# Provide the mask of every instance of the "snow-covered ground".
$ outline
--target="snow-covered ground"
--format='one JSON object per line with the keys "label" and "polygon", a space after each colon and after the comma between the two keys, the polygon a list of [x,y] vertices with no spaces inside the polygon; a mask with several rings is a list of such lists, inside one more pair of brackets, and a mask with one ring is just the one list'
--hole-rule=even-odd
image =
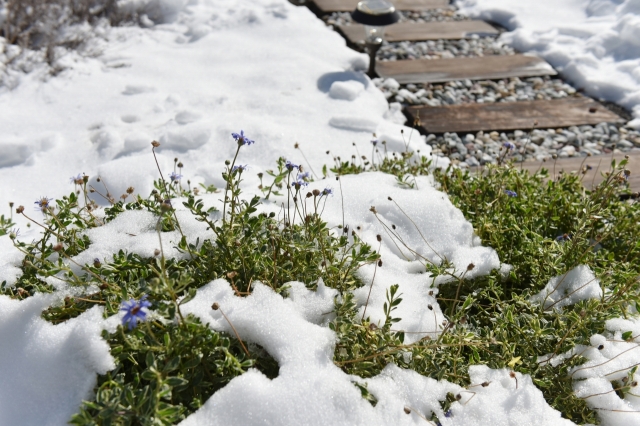
{"label": "snow-covered ground", "polygon": [[[348,49],[340,36],[329,29],[305,7],[295,7],[285,0],[155,0],[148,2],[148,28],[126,27],[109,29],[96,45],[102,52],[93,58],[68,53],[60,60],[68,68],[52,78],[41,67],[26,75],[11,71],[15,87],[0,89],[0,201],[30,207],[39,196],[59,197],[74,190],[69,178],[85,172],[94,186],[99,175],[116,199],[130,186],[146,197],[158,175],[149,142],[159,140],[159,162],[165,175],[172,171],[176,157],[184,164],[184,181],[224,186],[220,172],[237,147],[230,134],[242,130],[257,143],[242,150],[239,162],[249,166],[243,186],[248,193],[257,192],[257,173],[273,168],[279,155],[304,166],[315,175],[337,155],[344,159],[371,154],[373,133],[392,151],[415,150],[430,153],[421,136],[402,126],[402,118],[361,71],[366,68],[366,57]],[[421,417],[436,412],[444,425],[507,424],[530,425],[571,425],[547,404],[529,377],[518,374],[516,383],[507,370],[495,371],[479,365],[471,369],[472,385],[490,381],[491,386],[475,386],[472,392],[391,366],[366,383],[379,402],[373,408],[350,382],[361,380],[346,375],[332,363],[334,336],[319,313],[332,303],[333,291],[320,286],[317,294],[292,284],[292,299],[284,299],[259,284],[247,299],[234,296],[228,284],[220,279],[202,288],[186,308],[216,329],[227,331],[227,324],[210,308],[213,300],[222,305],[244,339],[260,344],[280,363],[280,376],[271,382],[255,370],[238,377],[184,422],[188,425],[231,424],[425,424]],[[56,327],[39,318],[40,312],[70,291],[60,283],[57,294],[36,296],[20,302],[0,297],[0,425],[64,424],[95,385],[95,376],[114,366],[99,330],[114,330],[120,318],[101,319],[99,307]],[[638,2],[548,1],[514,6],[505,0],[467,0],[464,10],[492,18],[518,30],[507,34],[521,50],[535,49],[588,90],[632,108],[640,103],[637,64]],[[346,222],[361,226],[363,240],[373,245],[380,226],[369,209],[374,204],[381,219],[394,223],[425,257],[446,254],[460,273],[474,262],[473,274],[485,274],[494,268],[504,268],[493,249],[481,246],[463,216],[427,178],[417,179],[418,190],[401,189],[390,176],[369,174],[343,178]],[[443,314],[437,308],[426,316],[422,310],[427,303],[437,305],[429,293],[433,280],[405,258],[392,242],[383,239],[381,251],[386,265],[375,277],[369,310],[373,320],[381,319],[386,288],[399,281],[408,301],[401,306],[399,326],[408,331],[435,332]],[[79,256],[100,257],[121,248],[150,254],[157,246],[147,216],[130,211],[127,216],[93,232],[91,249]],[[0,276],[11,284],[21,260],[6,237],[0,239]],[[324,217],[332,226],[342,223],[341,196],[329,197]],[[438,402],[449,392],[463,392],[461,401],[453,404],[451,417],[445,417]],[[184,215],[185,231],[192,240],[204,232]],[[390,195],[417,220],[414,226],[386,199]],[[415,225],[433,238],[429,246],[416,234]],[[27,230],[21,222],[21,238],[33,239],[38,230]],[[336,181],[318,181],[314,185],[336,189]],[[608,407],[627,404],[611,395]],[[124,233],[139,235],[135,241],[117,237]],[[363,277],[372,281],[373,271],[363,268]],[[546,16],[563,13],[555,22]],[[613,323],[610,333],[620,333]]]}
{"label": "snow-covered ground", "polygon": [[497,22],[509,30],[501,36],[503,40],[522,52],[535,52],[544,58],[559,71],[564,78],[593,97],[614,102],[632,111],[635,118],[631,123],[636,128],[640,127],[640,2],[636,0],[540,0],[536,2],[504,0],[456,0],[456,5],[460,7],[460,12],[470,16]]}

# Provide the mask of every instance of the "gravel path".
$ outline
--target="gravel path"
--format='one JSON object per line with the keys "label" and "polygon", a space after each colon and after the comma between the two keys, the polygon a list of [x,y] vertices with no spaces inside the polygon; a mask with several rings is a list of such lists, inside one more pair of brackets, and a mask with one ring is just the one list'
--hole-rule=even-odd
{"label": "gravel path", "polygon": [[[526,129],[500,133],[494,132],[459,135],[455,133],[435,134],[426,134],[426,142],[432,147],[434,154],[446,155],[462,167],[493,163],[504,157],[518,161],[539,160],[607,154],[613,152],[640,152],[640,132],[627,126],[601,123],[595,126],[574,126],[567,129]],[[404,106],[418,105],[435,106],[475,103],[510,102],[555,99],[581,95],[571,85],[559,78],[545,77],[497,79],[495,80],[461,80],[438,84],[411,84],[401,85],[393,79],[373,79],[374,83],[384,94],[390,103],[398,103]],[[377,55],[377,60],[433,59],[515,54],[515,49],[501,43],[497,37],[474,37],[467,39],[384,43]],[[459,21],[470,19],[457,12],[453,5],[448,8],[419,12],[401,12],[401,22]],[[339,12],[324,16],[323,20],[329,25],[348,25],[353,22],[349,12]]]}

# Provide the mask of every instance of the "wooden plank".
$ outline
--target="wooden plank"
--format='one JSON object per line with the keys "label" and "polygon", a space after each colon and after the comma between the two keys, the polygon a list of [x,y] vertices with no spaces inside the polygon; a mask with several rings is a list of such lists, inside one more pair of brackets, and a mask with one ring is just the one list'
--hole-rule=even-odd
{"label": "wooden plank", "polygon": [[466,79],[476,80],[485,79],[496,79],[512,77],[530,77],[557,74],[555,70],[545,61],[536,56],[519,55],[495,55],[479,57],[470,57],[439,59],[425,59],[390,61],[380,61],[376,63],[376,72],[380,77],[396,79],[400,84],[415,83],[432,83]]}
{"label": "wooden plank", "polygon": [[601,174],[611,170],[611,160],[615,159],[617,164],[627,155],[630,157],[625,168],[632,172],[628,179],[629,187],[632,192],[640,192],[640,153],[634,152],[630,153],[623,153],[607,154],[589,157],[576,157],[553,160],[549,160],[545,162],[525,162],[521,164],[514,164],[514,168],[522,168],[534,173],[542,167],[550,171],[550,177],[552,177],[555,169],[556,177],[561,170],[565,173],[580,173],[582,166],[589,166],[592,168],[587,171],[582,180],[584,187],[591,190],[605,179]]}
{"label": "wooden plank", "polygon": [[577,125],[596,124],[602,122],[624,122],[623,119],[592,99],[584,97],[573,97],[560,99],[514,102],[484,103],[455,105],[436,107],[407,107],[407,112],[414,121],[416,117],[420,120],[421,127],[428,133],[460,132],[529,129],[537,122],[537,128],[556,128]]}
{"label": "wooden plank", "polygon": [[[441,8],[446,8],[449,4],[449,0],[391,0],[397,10],[401,10],[422,11]],[[324,13],[337,12],[349,12],[355,10],[357,4],[360,0],[313,0],[313,1],[319,10]]]}
{"label": "wooden plank", "polygon": [[[445,39],[457,39],[470,38],[473,34],[482,35],[496,35],[500,32],[489,24],[480,20],[462,21],[425,22],[423,23],[405,22],[389,25],[385,30],[385,40],[390,42],[403,41],[419,41]],[[336,28],[353,44],[364,42],[364,25],[355,24],[339,26]]]}

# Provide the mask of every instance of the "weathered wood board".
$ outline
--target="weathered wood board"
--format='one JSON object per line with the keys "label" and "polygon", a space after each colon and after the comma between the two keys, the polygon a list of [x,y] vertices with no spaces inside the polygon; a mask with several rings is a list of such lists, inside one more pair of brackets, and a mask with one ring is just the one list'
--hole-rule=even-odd
{"label": "weathered wood board", "polygon": [[510,102],[487,103],[454,105],[437,107],[409,107],[405,109],[413,120],[419,119],[421,127],[428,133],[463,132],[502,130],[531,129],[537,121],[537,128],[557,128],[578,125],[596,124],[602,122],[625,122],[622,118],[607,109],[599,103],[589,98],[583,97],[572,97],[562,99]]}
{"label": "weathered wood board", "polygon": [[581,167],[590,165],[591,169],[587,171],[582,180],[584,187],[589,190],[592,189],[604,180],[602,173],[611,170],[611,160],[615,159],[617,164],[627,155],[630,157],[625,168],[632,172],[628,179],[629,187],[632,192],[640,192],[640,153],[633,152],[628,154],[620,153],[587,157],[576,157],[551,160],[544,162],[525,162],[521,164],[514,164],[514,168],[522,168],[534,173],[542,167],[550,171],[549,176],[552,177],[555,170],[556,177],[561,170],[564,173],[580,173]]}
{"label": "weathered wood board", "polygon": [[[402,10],[421,11],[442,8],[446,8],[449,4],[449,0],[391,0],[397,10]],[[337,12],[349,12],[355,10],[357,4],[360,0],[313,0],[313,1],[319,10],[324,13]]]}
{"label": "weathered wood board", "polygon": [[512,77],[528,77],[558,74],[544,59],[533,56],[516,54],[518,55],[495,55],[480,57],[470,57],[439,59],[425,59],[390,61],[377,61],[376,66],[376,72],[380,77],[396,79],[400,84],[417,83],[434,83],[465,79],[477,80],[484,79],[496,79]]}
{"label": "weathered wood board", "polygon": [[[457,21],[427,22],[421,23],[405,22],[389,25],[385,30],[385,39],[390,42],[403,41],[419,41],[443,39],[459,39],[468,38],[475,34],[483,36],[492,35],[496,35],[500,32],[488,23],[480,20],[470,20],[468,21]],[[365,33],[363,25],[356,24],[339,26],[336,28],[353,44],[363,42]]]}

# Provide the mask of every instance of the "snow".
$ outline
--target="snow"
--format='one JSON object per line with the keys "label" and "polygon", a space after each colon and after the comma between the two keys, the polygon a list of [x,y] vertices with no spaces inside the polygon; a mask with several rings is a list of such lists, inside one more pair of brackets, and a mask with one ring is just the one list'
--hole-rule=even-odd
{"label": "snow", "polygon": [[470,16],[495,22],[510,30],[502,34],[501,40],[524,52],[536,53],[545,59],[560,72],[561,76],[591,96],[614,102],[632,111],[634,118],[629,124],[640,129],[640,28],[640,3],[636,0],[543,0],[535,2],[516,2],[509,0],[456,0],[461,12]]}
{"label": "snow", "polygon": [[[69,51],[59,60],[68,67],[54,77],[33,62],[28,75],[8,68],[8,84],[0,89],[0,180],[0,200],[26,206],[28,214],[41,217],[29,207],[40,197],[61,197],[74,189],[68,178],[86,172],[93,186],[102,190],[98,175],[116,199],[130,186],[146,198],[159,175],[149,142],[159,140],[158,163],[165,176],[172,171],[175,157],[185,164],[183,183],[225,186],[220,174],[237,148],[230,135],[243,129],[257,144],[242,148],[239,161],[250,166],[242,185],[247,197],[258,192],[257,173],[273,168],[279,155],[317,171],[337,157],[348,159],[358,151],[370,157],[372,139],[386,142],[388,152],[420,150],[422,155],[432,155],[423,138],[406,126],[398,104],[389,104],[364,73],[368,58],[347,48],[344,40],[304,7],[295,7],[284,0],[121,0],[119,5],[141,14],[142,27],[98,28],[100,38],[91,41],[96,54],[88,57]],[[435,412],[443,425],[506,424],[572,424],[550,408],[527,375],[477,366],[470,367],[472,385],[467,389],[389,365],[377,376],[366,380],[346,374],[332,363],[336,335],[327,327],[337,293],[318,281],[315,293],[299,282],[290,282],[286,299],[257,282],[250,297],[236,297],[226,281],[216,280],[199,289],[196,298],[183,306],[216,330],[233,333],[227,320],[210,306],[216,301],[246,343],[261,345],[280,365],[280,375],[271,381],[254,369],[234,379],[183,422],[187,425],[232,424],[421,424]],[[358,272],[365,285],[354,293],[361,314],[378,323],[385,320],[382,307],[387,289],[397,283],[404,300],[393,313],[402,320],[393,326],[406,332],[405,344],[440,333],[445,319],[435,298],[440,287],[458,279],[486,275],[492,270],[509,271],[492,248],[482,246],[471,226],[428,176],[414,179],[414,188],[402,188],[392,176],[373,173],[312,182],[308,189],[331,187],[335,194],[328,198],[322,217],[335,229],[346,225],[380,253],[383,266],[367,265]],[[41,319],[41,311],[78,292],[54,277],[46,278],[57,290],[18,301],[0,295],[0,424],[65,425],[84,399],[90,398],[97,376],[115,367],[100,331],[115,332],[123,313],[104,319],[100,306],[56,326]],[[636,42],[638,3],[567,0],[523,6],[502,0],[465,0],[464,11],[489,16],[516,30],[503,37],[542,55],[592,92],[633,108],[638,103]],[[85,231],[92,244],[67,264],[77,273],[95,258],[105,261],[120,249],[150,258],[159,247],[156,217],[145,211],[127,211],[105,226]],[[602,387],[605,374],[636,361],[632,342],[619,341],[623,332],[640,328],[634,321],[612,320],[607,324],[610,336],[593,337],[608,348],[584,351],[591,365],[575,373],[577,392],[591,392],[590,383]],[[22,259],[8,237],[0,237],[0,280],[14,286]],[[214,237],[174,199],[178,219],[189,242]],[[166,257],[183,257],[175,248],[180,232],[166,232],[161,237]],[[607,407],[629,407],[637,402],[611,394],[604,399],[588,398]],[[452,265],[445,276],[431,277],[424,265],[446,261]],[[22,242],[36,239],[39,233],[17,217]],[[462,395],[446,418],[440,404],[449,392]],[[376,408],[363,399],[354,382],[365,384],[378,401]],[[206,206],[220,206],[220,194],[202,196]],[[565,280],[579,286],[590,271],[576,268],[578,278]],[[280,199],[276,197],[261,208],[278,212]],[[448,158],[434,158],[436,167],[447,167]],[[617,413],[603,414],[614,426]],[[602,357],[615,360],[599,367]],[[585,285],[591,298],[597,289]]]}
{"label": "snow", "polygon": [[55,326],[40,318],[41,311],[55,302],[61,296],[40,294],[21,301],[12,300],[6,296],[0,296],[0,379],[0,425],[61,425],[66,424],[83,399],[89,398],[97,381],[97,374],[104,374],[115,367],[106,342],[101,338],[102,324],[102,307],[94,307],[78,317]]}
{"label": "snow", "polygon": [[585,265],[579,265],[563,275],[552,278],[541,292],[530,298],[531,303],[539,303],[543,304],[545,310],[553,308],[557,309],[574,304],[582,300],[597,299],[601,299],[603,294],[599,281],[589,267]]}
{"label": "snow", "polygon": [[[587,361],[583,364],[572,369],[570,373],[574,381],[573,387],[577,396],[584,398],[590,408],[596,409],[603,423],[609,426],[623,426],[640,422],[640,398],[637,393],[637,381],[640,380],[640,374],[631,369],[640,365],[640,322],[638,318],[628,319],[619,318],[606,321],[604,334],[597,334],[591,337],[590,346],[575,348]],[[624,398],[620,398],[614,389],[622,388],[625,384],[629,387],[624,391]],[[625,340],[622,333],[629,333],[629,337]]]}

